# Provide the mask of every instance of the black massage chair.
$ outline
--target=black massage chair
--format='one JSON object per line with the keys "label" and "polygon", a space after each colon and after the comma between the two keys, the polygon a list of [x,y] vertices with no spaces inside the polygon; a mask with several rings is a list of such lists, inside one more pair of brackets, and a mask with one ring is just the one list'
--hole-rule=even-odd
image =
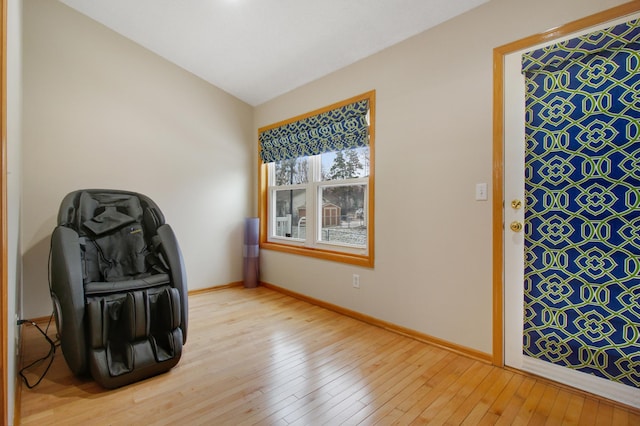
{"label": "black massage chair", "polygon": [[178,363],[187,337],[188,311],[186,274],[181,253],[175,235],[157,205],[145,195],[127,191],[90,189],[72,192],[63,199],[58,216],[58,224],[52,235],[51,258],[51,294],[57,328],[65,360],[74,374],[81,375],[88,372],[104,388],[116,388],[167,371]]}

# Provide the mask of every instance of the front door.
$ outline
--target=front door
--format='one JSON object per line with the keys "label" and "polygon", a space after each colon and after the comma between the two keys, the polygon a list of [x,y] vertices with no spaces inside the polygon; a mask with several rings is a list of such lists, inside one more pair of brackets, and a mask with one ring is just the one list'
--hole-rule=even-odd
{"label": "front door", "polygon": [[504,184],[505,364],[632,405],[640,405],[640,21],[627,17],[542,45],[532,46],[505,56]]}

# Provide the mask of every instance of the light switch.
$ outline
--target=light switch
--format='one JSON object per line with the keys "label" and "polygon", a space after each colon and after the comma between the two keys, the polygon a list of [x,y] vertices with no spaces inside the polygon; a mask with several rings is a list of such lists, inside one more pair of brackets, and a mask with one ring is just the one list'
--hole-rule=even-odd
{"label": "light switch", "polygon": [[476,184],[476,188],[475,199],[478,201],[485,201],[488,199],[487,188],[487,183],[478,183]]}

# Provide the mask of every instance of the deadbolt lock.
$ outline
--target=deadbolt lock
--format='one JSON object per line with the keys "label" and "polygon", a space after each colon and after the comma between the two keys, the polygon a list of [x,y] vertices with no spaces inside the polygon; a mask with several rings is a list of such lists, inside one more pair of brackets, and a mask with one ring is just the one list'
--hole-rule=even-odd
{"label": "deadbolt lock", "polygon": [[522,201],[517,199],[513,199],[511,203],[511,207],[516,210],[521,208],[522,206]]}
{"label": "deadbolt lock", "polygon": [[523,225],[521,222],[517,221],[513,221],[510,225],[510,229],[515,232],[519,232],[523,229]]}

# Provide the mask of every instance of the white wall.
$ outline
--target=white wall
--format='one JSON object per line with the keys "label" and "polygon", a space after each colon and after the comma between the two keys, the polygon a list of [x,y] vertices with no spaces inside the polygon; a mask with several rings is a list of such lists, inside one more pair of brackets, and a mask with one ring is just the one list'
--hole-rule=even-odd
{"label": "white wall", "polygon": [[17,333],[15,316],[20,314],[20,296],[19,292],[22,269],[20,246],[21,174],[21,65],[21,22],[22,4],[20,0],[9,0],[7,6],[7,160],[7,214],[8,226],[7,241],[8,245],[7,256],[8,261],[7,316],[8,329],[6,345],[8,363],[5,367],[8,375],[8,387],[6,396],[8,400],[8,415],[9,424],[13,424],[15,391],[18,349],[15,344]]}
{"label": "white wall", "polygon": [[112,188],[132,190],[148,195],[158,204],[176,233],[186,261],[189,290],[227,284],[242,280],[242,223],[245,216],[252,214],[252,182],[253,157],[252,108],[246,104],[56,1],[44,0],[24,0],[24,111],[22,244],[24,264],[24,317],[48,316],[51,312],[47,278],[47,260],[51,233],[55,226],[59,203],[68,192],[83,188]]}
{"label": "white wall", "polygon": [[[466,347],[490,354],[492,349],[492,247],[491,192],[489,201],[474,201],[475,183],[492,181],[492,54],[494,48],[622,3],[615,0],[567,0],[561,1],[493,0],[486,4],[420,35],[260,106],[255,110],[254,129],[327,105],[372,89],[377,91],[375,163],[376,190],[375,269],[365,269],[272,251],[262,250],[261,280]],[[356,290],[350,286],[352,273],[360,274],[361,289]]]}

